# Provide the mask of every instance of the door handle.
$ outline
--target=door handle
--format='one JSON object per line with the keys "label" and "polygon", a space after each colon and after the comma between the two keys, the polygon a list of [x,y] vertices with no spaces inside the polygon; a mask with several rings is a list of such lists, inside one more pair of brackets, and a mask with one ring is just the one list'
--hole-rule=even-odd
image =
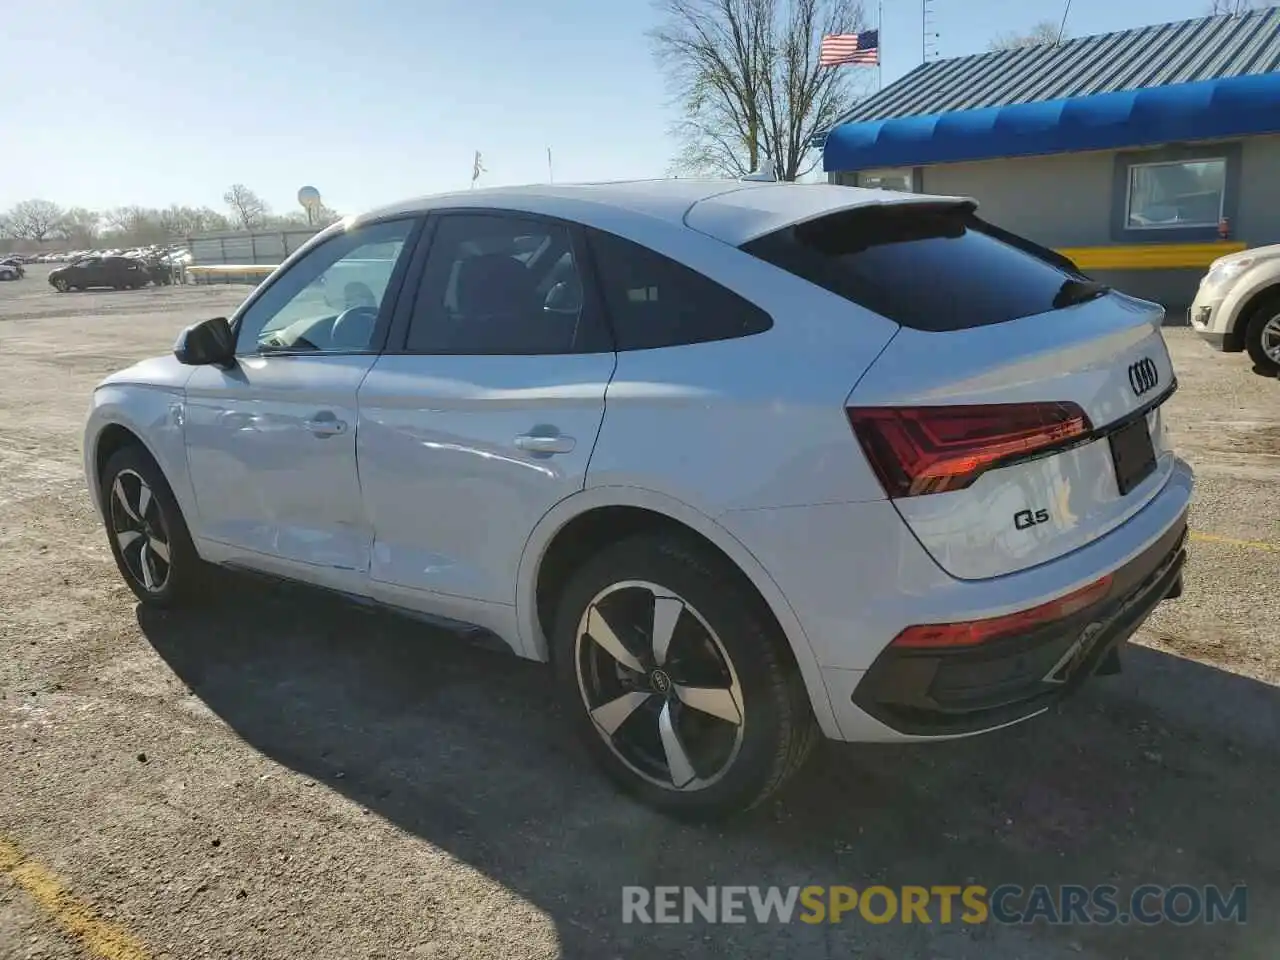
{"label": "door handle", "polygon": [[574,448],[577,442],[572,437],[556,434],[526,434],[515,437],[515,444],[518,449],[532,453],[553,454],[570,453]]}
{"label": "door handle", "polygon": [[339,420],[330,412],[318,414],[315,418],[305,421],[305,427],[314,435],[322,438],[344,434],[348,425],[345,421]]}

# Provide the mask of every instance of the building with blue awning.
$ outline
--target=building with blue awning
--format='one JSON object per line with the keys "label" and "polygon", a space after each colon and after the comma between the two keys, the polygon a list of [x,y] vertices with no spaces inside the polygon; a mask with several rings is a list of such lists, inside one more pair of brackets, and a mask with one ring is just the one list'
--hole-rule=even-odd
{"label": "building with blue awning", "polygon": [[1173,310],[1191,302],[1200,275],[1215,257],[1250,246],[1280,242],[1280,9],[1272,8],[1238,16],[1219,16],[927,63],[860,103],[827,133],[823,145],[823,166],[832,182],[977,198],[985,218],[1066,253],[1089,272],[1135,294],[1162,301]]}

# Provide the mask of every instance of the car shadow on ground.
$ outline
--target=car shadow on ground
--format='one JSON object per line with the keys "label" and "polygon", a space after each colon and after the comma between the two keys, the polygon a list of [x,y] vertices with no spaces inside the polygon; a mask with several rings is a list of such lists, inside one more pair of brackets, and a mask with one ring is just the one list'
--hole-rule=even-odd
{"label": "car shadow on ground", "polygon": [[[1096,680],[1083,694],[1036,721],[980,738],[919,746],[827,746],[779,800],[722,826],[675,824],[616,793],[571,740],[544,667],[466,645],[448,633],[308,590],[220,574],[236,601],[178,613],[139,608],[141,630],[179,678],[248,744],[478,869],[553,918],[566,957],[835,956],[921,957],[1274,956],[1280,866],[1280,690],[1140,647],[1128,651],[1123,676]],[[1248,885],[1248,924],[1045,927],[872,925],[856,918],[838,925],[644,926],[620,922],[623,885],[874,884],[1113,884],[1125,891],[1142,883]]]}

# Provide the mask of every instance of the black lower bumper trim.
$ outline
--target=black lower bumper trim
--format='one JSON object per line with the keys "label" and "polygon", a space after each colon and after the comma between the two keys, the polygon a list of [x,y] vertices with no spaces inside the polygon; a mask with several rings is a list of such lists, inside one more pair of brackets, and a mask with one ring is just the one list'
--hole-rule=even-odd
{"label": "black lower bumper trim", "polygon": [[969,648],[950,650],[916,650],[887,647],[872,665],[851,696],[854,704],[898,732],[911,735],[943,735],[975,732],[1013,722],[1039,712],[1059,698],[1075,690],[1119,649],[1164,598],[1180,593],[1187,531],[1185,513],[1158,542],[1112,575],[1112,586],[1106,597],[1084,611],[1028,633]]}

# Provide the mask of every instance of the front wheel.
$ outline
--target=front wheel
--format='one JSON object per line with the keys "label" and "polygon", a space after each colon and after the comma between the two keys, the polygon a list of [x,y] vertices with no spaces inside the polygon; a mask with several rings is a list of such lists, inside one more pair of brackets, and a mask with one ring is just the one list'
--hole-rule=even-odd
{"label": "front wheel", "polygon": [[563,595],[554,631],[557,686],[579,735],[607,774],[628,792],[663,812],[690,819],[707,819],[750,809],[767,799],[803,764],[818,736],[803,682],[772,616],[739,572],[712,551],[678,536],[645,535],[617,543],[592,558],[572,578]]}
{"label": "front wheel", "polygon": [[1264,372],[1273,375],[1280,373],[1280,300],[1272,299],[1253,314],[1245,332],[1245,346],[1255,365]]}
{"label": "front wheel", "polygon": [[108,460],[101,478],[101,504],[111,550],[121,574],[130,588],[143,603],[164,607],[174,606],[194,596],[203,570],[180,509],[163,474],[147,452],[138,445],[129,445],[115,452]]}
{"label": "front wheel", "polygon": [[56,291],[63,293],[67,292],[69,288],[69,283],[64,279],[60,278],[53,281],[53,285]]}

